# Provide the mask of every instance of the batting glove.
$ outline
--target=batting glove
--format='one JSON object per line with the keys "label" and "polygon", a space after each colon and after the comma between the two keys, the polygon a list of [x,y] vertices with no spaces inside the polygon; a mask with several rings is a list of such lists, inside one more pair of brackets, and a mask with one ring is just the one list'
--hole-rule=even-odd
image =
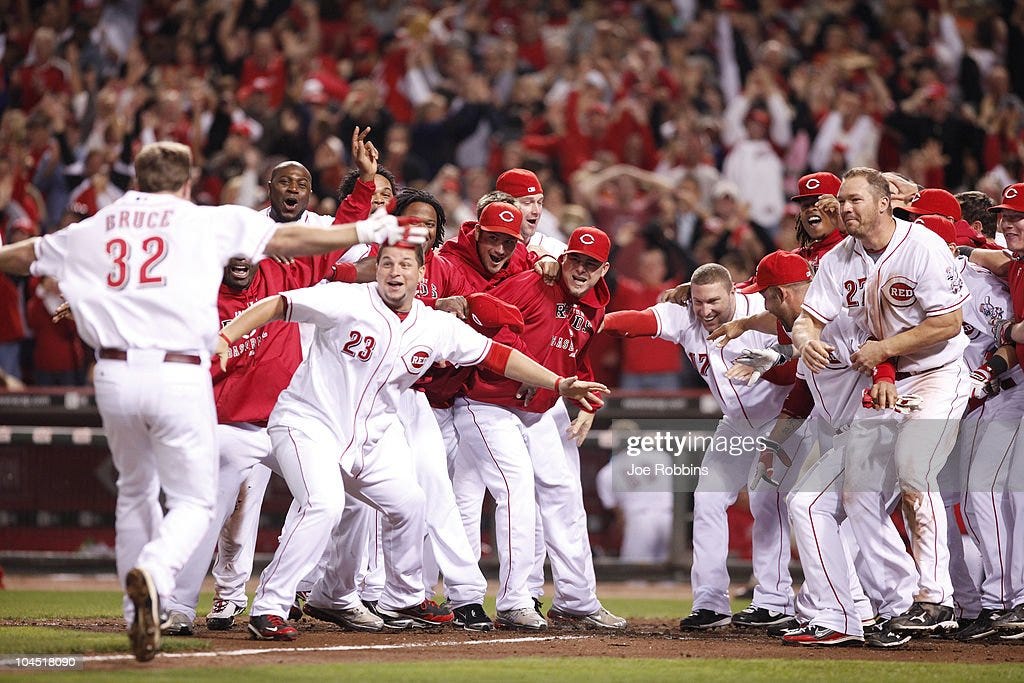
{"label": "batting glove", "polygon": [[[757,382],[764,373],[768,372],[771,368],[784,363],[790,358],[782,352],[781,344],[762,349],[745,349],[737,358],[735,362],[752,368],[753,370],[747,381],[747,385],[751,386]],[[790,352],[793,346],[789,346]]]}
{"label": "batting glove", "polygon": [[909,394],[899,396],[894,407],[894,411],[900,414],[908,414],[920,410],[923,404],[923,400],[921,396]]}
{"label": "batting glove", "polygon": [[995,319],[992,324],[992,335],[998,346],[1014,343],[1011,336],[1012,329],[1015,321],[1011,319]]}
{"label": "batting glove", "polygon": [[417,217],[397,217],[389,214],[382,206],[367,219],[355,222],[357,237],[361,243],[379,243],[391,245],[403,243],[414,245],[424,244],[429,233],[425,227],[410,227],[423,221]]}
{"label": "batting glove", "polygon": [[971,399],[984,401],[1000,393],[1001,389],[998,377],[991,367],[986,363],[971,372],[969,376],[972,384]]}

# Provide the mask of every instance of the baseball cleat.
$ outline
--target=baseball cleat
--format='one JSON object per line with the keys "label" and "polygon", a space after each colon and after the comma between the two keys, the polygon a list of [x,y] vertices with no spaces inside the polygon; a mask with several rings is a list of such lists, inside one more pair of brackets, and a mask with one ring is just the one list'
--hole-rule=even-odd
{"label": "baseball cleat", "polygon": [[392,630],[406,630],[414,627],[412,619],[405,617],[394,617],[390,615],[382,614],[378,609],[378,605],[377,601],[373,601],[361,600],[363,606],[373,614],[379,617],[383,620],[385,629]]}
{"label": "baseball cleat", "polygon": [[865,643],[868,647],[879,648],[889,648],[898,647],[904,645],[911,640],[911,634],[904,632],[897,632],[891,629],[890,625],[891,619],[883,619],[879,618],[874,624],[864,626],[864,639]]}
{"label": "baseball cleat", "polygon": [[907,612],[890,620],[889,627],[893,630],[899,632],[908,631],[914,633],[928,633],[943,630],[955,629],[958,625],[952,607],[934,603],[914,602]]}
{"label": "baseball cleat", "polygon": [[964,625],[953,636],[954,639],[962,642],[972,642],[984,639],[996,634],[997,630],[994,625],[994,621],[1003,615],[1001,611],[989,609],[983,609],[978,617],[972,620],[970,624]]}
{"label": "baseball cleat", "polygon": [[243,613],[246,609],[247,605],[241,605],[215,597],[211,611],[206,616],[206,626],[208,630],[217,631],[229,630],[233,626],[235,617]]}
{"label": "baseball cleat", "polygon": [[795,617],[792,622],[788,622],[774,626],[768,627],[765,632],[767,636],[780,638],[790,632],[798,630],[807,624],[801,624]]}
{"label": "baseball cleat", "polygon": [[847,644],[861,644],[864,639],[860,636],[843,633],[823,626],[809,625],[791,631],[782,637],[783,643],[787,644],[821,646],[831,646]]}
{"label": "baseball cleat", "polygon": [[793,628],[798,626],[794,616],[781,612],[773,611],[766,608],[751,605],[740,612],[733,615],[731,621],[732,625],[753,628],[764,628],[776,626],[782,626],[788,628]]}
{"label": "baseball cleat", "polygon": [[306,602],[303,608],[304,614],[319,620],[333,623],[346,630],[368,632],[378,632],[384,629],[384,620],[361,604],[354,608],[338,609],[318,607]]}
{"label": "baseball cleat", "polygon": [[162,635],[175,636],[190,636],[194,634],[193,621],[185,613],[178,611],[171,611],[162,622],[160,626]]}
{"label": "baseball cleat", "polygon": [[578,615],[563,610],[553,606],[547,613],[547,619],[551,624],[618,630],[625,630],[628,624],[626,620],[611,613],[603,607],[591,614]]}
{"label": "baseball cleat", "polygon": [[253,639],[262,640],[285,641],[293,641],[299,636],[298,631],[278,615],[251,615],[247,628]]}
{"label": "baseball cleat", "polygon": [[160,639],[159,598],[151,578],[146,570],[135,566],[126,574],[126,593],[133,604],[135,612],[133,621],[128,631],[133,653],[137,660],[143,662],[152,660],[160,647]]}
{"label": "baseball cleat", "polygon": [[548,626],[547,621],[533,608],[529,607],[505,610],[506,611],[499,610],[495,622],[496,628],[504,628],[534,631],[545,630]]}
{"label": "baseball cleat", "polygon": [[1024,629],[1024,602],[1015,606],[1010,610],[999,617],[993,620],[993,624],[997,629],[1004,630],[1013,630]]}
{"label": "baseball cleat", "polygon": [[303,607],[308,598],[309,591],[297,591],[293,603],[289,610],[288,619],[294,621],[300,621],[303,615]]}
{"label": "baseball cleat", "polygon": [[411,620],[413,628],[436,627],[452,622],[453,616],[450,610],[446,607],[438,604],[431,600],[424,600],[420,604],[400,609],[388,609],[377,606],[377,613],[383,618],[390,617],[398,619],[405,618]]}
{"label": "baseball cleat", "polygon": [[454,626],[459,627],[468,631],[478,631],[483,632],[493,630],[494,626],[492,620],[488,617],[481,604],[468,604],[457,607],[452,610],[453,618],[452,622]]}
{"label": "baseball cleat", "polygon": [[696,609],[691,612],[691,614],[681,620],[679,627],[682,631],[711,629],[730,625],[732,621],[732,615],[717,613],[711,610],[705,609]]}

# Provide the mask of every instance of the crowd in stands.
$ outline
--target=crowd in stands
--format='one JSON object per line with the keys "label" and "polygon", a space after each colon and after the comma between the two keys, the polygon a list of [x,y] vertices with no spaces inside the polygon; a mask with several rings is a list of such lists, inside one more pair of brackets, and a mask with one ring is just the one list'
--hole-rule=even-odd
{"label": "crowd in stands", "polygon": [[[130,186],[132,154],[144,143],[167,138],[189,144],[203,173],[193,181],[196,203],[265,205],[267,170],[283,159],[299,160],[312,172],[316,212],[334,214],[352,128],[370,126],[372,140],[399,184],[427,188],[444,202],[452,235],[502,170],[518,166],[535,170],[544,185],[546,208],[539,230],[564,236],[580,225],[595,224],[611,234],[617,247],[613,270],[617,306],[640,309],[702,262],[717,261],[745,281],[763,253],[796,246],[790,197],[801,174],[864,165],[899,172],[919,186],[981,191],[997,198],[1003,187],[1024,177],[1024,1],[835,0],[824,4],[783,0],[461,0],[323,0],[6,0],[0,20],[0,233],[5,243],[60,229],[114,201]],[[33,385],[86,383],[88,358],[70,321],[52,324],[48,316],[61,301],[54,281],[0,277],[0,370]],[[604,379],[632,388],[677,388],[686,379],[677,346],[656,349],[601,349]]]}

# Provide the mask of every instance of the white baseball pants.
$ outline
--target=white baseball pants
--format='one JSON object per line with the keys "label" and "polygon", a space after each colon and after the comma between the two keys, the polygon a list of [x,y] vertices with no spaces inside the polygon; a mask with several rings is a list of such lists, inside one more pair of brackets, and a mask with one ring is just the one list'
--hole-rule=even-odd
{"label": "white baseball pants", "polygon": [[998,610],[1007,609],[1014,605],[1015,592],[1012,585],[1009,568],[1011,564],[1011,538],[1015,525],[1009,487],[1009,472],[1015,456],[1016,442],[1020,440],[1020,417],[1024,412],[1024,387],[1013,387],[986,401],[961,422],[961,510],[968,533],[976,544],[981,555],[984,577],[980,587],[982,608]]}
{"label": "white baseball pants", "polygon": [[[739,427],[726,418],[719,422],[712,445],[705,453],[701,465],[707,469],[707,475],[700,475],[694,496],[692,587],[694,592],[693,609],[708,609],[721,614],[731,614],[727,563],[729,534],[727,510],[736,500],[740,489],[747,485],[754,470],[757,448],[740,448],[743,438],[766,436],[771,427],[771,423],[758,430]],[[801,466],[797,453],[807,451],[797,446],[806,435],[800,429],[783,446],[795,458],[782,483],[783,492],[767,485],[758,487],[749,494],[750,508],[754,519],[752,533],[753,568],[756,581],[752,605],[787,614],[794,614],[794,598],[788,566],[791,555],[788,518],[784,492],[788,480],[795,480]],[[736,445],[731,454],[728,450],[716,450],[715,445],[727,442]]]}
{"label": "white baseball pants", "polygon": [[263,501],[272,473],[269,468],[258,463],[249,472],[239,489],[234,510],[222,528],[218,537],[216,557],[211,572],[215,582],[215,597],[240,605],[247,605],[246,584],[251,576]]}
{"label": "white baseball pants", "polygon": [[[126,361],[99,359],[95,367],[94,380],[97,404],[118,475],[115,523],[116,537],[115,545],[117,573],[122,586],[129,570],[137,565],[148,572],[162,601],[171,594],[179,573],[199,543],[213,519],[217,485],[216,415],[208,366],[163,362],[164,352],[129,349]],[[130,622],[135,615],[131,603],[125,598],[125,620]],[[164,515],[159,498],[162,489],[168,512]]]}
{"label": "white baseball pants", "polygon": [[[953,589],[950,577],[946,514],[937,478],[956,441],[958,425],[970,392],[966,365],[956,363],[896,382],[899,395],[915,394],[923,398],[921,409],[908,415],[879,419],[877,411],[865,409],[852,424],[847,452],[843,502],[862,552],[887,564],[905,550],[897,535],[878,531],[892,526],[887,513],[886,492],[897,486],[902,493],[902,507],[911,538],[913,555],[919,576],[918,586],[912,597],[916,601],[953,606]],[[894,438],[894,448],[885,446],[889,438]]]}
{"label": "white baseball pants", "polygon": [[[496,501],[495,521],[497,550],[499,558],[499,584],[495,605],[499,611],[533,607],[528,582],[535,558],[536,522],[537,511],[532,463],[526,444],[525,427],[512,412],[505,408],[460,397],[455,402],[455,423],[460,439],[459,467],[466,456],[472,460],[481,479]],[[479,538],[480,506],[475,505],[469,509],[460,508],[468,536]],[[456,490],[456,498],[460,505],[474,496]],[[485,595],[481,594],[471,602],[482,602]],[[456,487],[462,481],[456,472]],[[476,531],[470,526],[475,523]]]}
{"label": "white baseball pants", "polygon": [[346,492],[344,513],[340,521],[331,529],[330,540],[331,553],[325,566],[323,576],[310,595],[310,603],[323,606],[352,607],[359,598],[356,583],[356,574],[365,563],[365,553],[373,519],[370,508],[382,512],[382,549],[386,570],[384,586],[378,604],[383,609],[404,609],[421,603],[425,599],[422,570],[426,498],[408,464],[413,460],[403,426],[396,422],[351,473],[342,470]]}

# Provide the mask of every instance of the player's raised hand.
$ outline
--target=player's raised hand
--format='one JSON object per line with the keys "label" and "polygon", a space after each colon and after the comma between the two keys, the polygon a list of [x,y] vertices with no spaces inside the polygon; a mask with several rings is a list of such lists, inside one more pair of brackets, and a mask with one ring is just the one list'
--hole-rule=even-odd
{"label": "player's raised hand", "polygon": [[747,331],[741,320],[734,320],[725,323],[710,332],[708,336],[708,340],[716,340],[716,346],[723,349],[729,341],[737,338]]}
{"label": "player's raised hand", "polygon": [[585,410],[595,410],[603,405],[603,400],[600,395],[610,393],[608,387],[601,383],[586,381],[581,381],[575,376],[562,378],[556,384],[555,390],[562,396],[579,402]]}
{"label": "player's raised hand", "polygon": [[682,305],[688,305],[690,298],[690,283],[688,282],[679,285],[674,288],[666,290],[659,295],[658,300],[659,303],[667,302]]}
{"label": "player's raised hand", "polygon": [[812,372],[817,373],[824,369],[830,361],[830,354],[835,351],[834,347],[819,340],[810,340],[805,344],[801,350],[800,355],[805,364]]}
{"label": "player's raised hand", "polygon": [[414,216],[397,217],[387,213],[385,207],[380,207],[366,219],[355,223],[357,237],[361,243],[369,243],[373,242],[392,245],[402,242],[415,245],[424,243],[428,236],[428,229],[422,226],[422,219]]}
{"label": "player's raised hand", "polygon": [[372,182],[378,167],[376,151],[372,143],[366,140],[372,129],[368,126],[362,129],[357,126],[353,129],[351,145],[351,153],[353,162],[359,171],[360,179],[366,182]]}

